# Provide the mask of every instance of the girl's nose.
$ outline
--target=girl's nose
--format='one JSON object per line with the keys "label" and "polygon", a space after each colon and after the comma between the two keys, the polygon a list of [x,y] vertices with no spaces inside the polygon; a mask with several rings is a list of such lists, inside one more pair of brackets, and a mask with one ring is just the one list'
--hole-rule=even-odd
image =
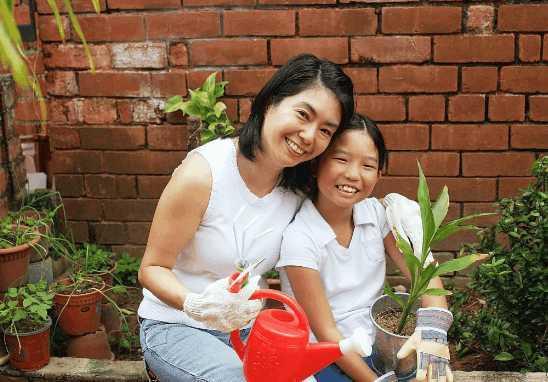
{"label": "girl's nose", "polygon": [[345,176],[349,179],[350,179],[354,180],[359,178],[359,166],[351,163],[347,165],[345,171]]}

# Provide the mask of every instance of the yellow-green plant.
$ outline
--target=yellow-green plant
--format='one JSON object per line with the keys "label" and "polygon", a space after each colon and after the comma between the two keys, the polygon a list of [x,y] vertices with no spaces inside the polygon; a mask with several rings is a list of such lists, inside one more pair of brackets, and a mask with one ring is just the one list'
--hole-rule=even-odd
{"label": "yellow-green plant", "polygon": [[[44,122],[47,117],[47,111],[44,99],[38,81],[34,72],[24,51],[22,40],[13,12],[14,8],[14,4],[13,0],[0,0],[0,63],[3,67],[7,67],[12,75],[17,85],[25,89],[31,88],[39,101],[41,118]],[[88,59],[91,71],[95,70],[93,59],[88,45],[77,18],[74,13],[72,5],[72,0],[63,0],[63,4],[73,28],[76,33],[82,42],[85,53]],[[53,13],[58,30],[61,37],[64,42],[65,34],[60,14],[56,0],[46,0]],[[97,14],[100,12],[100,0],[90,0]]]}

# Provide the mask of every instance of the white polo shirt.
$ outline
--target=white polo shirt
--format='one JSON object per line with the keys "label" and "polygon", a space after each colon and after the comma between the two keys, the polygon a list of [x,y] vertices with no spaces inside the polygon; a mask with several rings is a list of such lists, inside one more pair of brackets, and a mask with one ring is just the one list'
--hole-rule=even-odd
{"label": "white polo shirt", "polygon": [[[319,271],[332,312],[338,328],[345,337],[350,336],[357,327],[364,327],[370,334],[370,340],[374,342],[374,328],[369,316],[369,310],[374,300],[382,294],[386,269],[385,252],[383,240],[390,230],[386,220],[384,206],[375,198],[368,198],[353,207],[354,232],[349,247],[345,248],[337,242],[335,233],[310,200],[306,200],[292,223],[288,226],[283,235],[280,259],[276,267],[282,267],[290,265],[306,267]],[[282,292],[293,295],[287,276],[282,268],[280,273]]]}

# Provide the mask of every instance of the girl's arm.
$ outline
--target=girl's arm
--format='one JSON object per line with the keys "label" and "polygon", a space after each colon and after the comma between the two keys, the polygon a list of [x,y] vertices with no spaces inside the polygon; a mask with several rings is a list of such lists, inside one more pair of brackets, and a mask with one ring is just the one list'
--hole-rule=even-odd
{"label": "girl's arm", "polygon": [[[410,272],[405,262],[403,255],[398,249],[395,238],[391,232],[389,232],[384,239],[384,243],[385,251],[408,280],[412,279],[411,278]],[[444,296],[435,296],[423,295],[421,302],[422,307],[438,307],[448,309],[447,301]],[[434,277],[428,285],[428,288],[443,288],[443,283],[439,277]]]}
{"label": "girl's arm", "polygon": [[[294,294],[297,300],[304,310],[309,320],[312,330],[318,341],[328,341],[337,342],[343,338],[340,332],[337,328],[330,306],[326,297],[322,281],[319,272],[313,269],[296,266],[286,266],[285,269]],[[367,382],[374,381],[377,377],[358,354],[349,354],[340,358],[336,363],[353,381],[363,381]]]}
{"label": "girl's arm", "polygon": [[205,159],[199,155],[192,155],[184,160],[172,177],[161,196],[154,215],[145,252],[139,271],[138,277],[141,285],[149,290],[158,298],[165,303],[177,309],[182,310],[188,289],[178,281],[172,271],[177,257],[182,250],[193,237],[201,221],[208,204],[212,180],[209,165]]}

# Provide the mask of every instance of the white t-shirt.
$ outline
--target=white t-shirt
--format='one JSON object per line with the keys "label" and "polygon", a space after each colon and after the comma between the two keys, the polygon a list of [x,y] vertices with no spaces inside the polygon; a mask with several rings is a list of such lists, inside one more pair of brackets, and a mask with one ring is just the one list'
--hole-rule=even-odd
{"label": "white t-shirt", "polygon": [[[370,334],[370,339],[374,343],[374,327],[369,317],[369,310],[374,300],[382,294],[386,269],[385,252],[383,240],[390,230],[386,220],[384,206],[375,198],[367,198],[353,207],[354,232],[349,247],[345,248],[337,242],[335,233],[310,200],[306,200],[294,220],[284,232],[280,260],[276,267],[282,267],[291,265],[306,267],[319,271],[330,306],[338,328],[343,336],[349,337],[357,327],[364,327]],[[282,292],[293,295],[287,276],[282,268],[280,273]]]}
{"label": "white t-shirt", "polygon": [[[241,258],[249,263],[264,258],[263,262],[253,271],[253,275],[261,274],[271,269],[278,261],[283,231],[293,218],[302,199],[292,192],[278,186],[266,196],[259,198],[248,189],[239,172],[236,160],[236,149],[232,139],[217,139],[192,151],[189,155],[199,154],[207,160],[211,171],[212,187],[207,209],[193,238],[177,258],[172,271],[180,282],[192,292],[201,293],[210,283],[225,277],[236,271],[235,265]],[[144,318],[173,323],[183,323],[193,327],[204,328],[203,324],[190,318],[182,311],[171,307],[159,300],[148,290],[144,287],[143,292],[144,297],[139,307],[138,314]],[[192,194],[184,196],[192,199]]]}

